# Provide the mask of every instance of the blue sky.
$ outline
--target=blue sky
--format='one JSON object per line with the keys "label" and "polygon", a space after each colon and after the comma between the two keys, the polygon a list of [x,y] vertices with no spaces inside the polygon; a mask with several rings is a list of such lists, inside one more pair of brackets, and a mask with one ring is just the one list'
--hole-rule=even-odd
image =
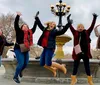
{"label": "blue sky", "polygon": [[[21,18],[23,18],[23,19],[29,26],[31,28],[34,22],[34,15],[35,15],[37,11],[41,11],[40,12],[39,16],[43,24],[47,21],[56,21],[54,22],[58,23],[58,17],[57,17],[51,13],[50,9],[50,5],[53,4],[55,5],[59,0],[0,0],[0,14],[5,14],[9,13],[9,12],[14,14],[15,15],[16,15],[16,11],[20,11],[22,14]],[[96,14],[100,15],[100,4],[100,0],[63,0],[63,2],[64,2],[71,6],[71,8],[70,13],[72,14],[71,18],[72,18],[74,22],[73,25],[76,29],[77,25],[77,24],[81,23],[84,24],[84,25],[86,29],[90,26],[92,19],[92,13],[98,13]],[[71,40],[71,41],[65,44],[64,47],[64,52],[66,53],[70,53],[72,52],[73,40]],[[96,45],[96,42],[97,38],[95,37],[94,30],[91,35],[92,43],[91,42],[91,47],[94,49]],[[38,29],[37,29],[34,35],[34,43],[36,43],[41,34],[41,31]],[[67,34],[69,36],[73,37],[69,29],[65,34]],[[63,17],[63,23],[65,26],[66,22],[67,24],[66,17]],[[99,24],[100,24],[100,16],[98,17],[96,25]]]}

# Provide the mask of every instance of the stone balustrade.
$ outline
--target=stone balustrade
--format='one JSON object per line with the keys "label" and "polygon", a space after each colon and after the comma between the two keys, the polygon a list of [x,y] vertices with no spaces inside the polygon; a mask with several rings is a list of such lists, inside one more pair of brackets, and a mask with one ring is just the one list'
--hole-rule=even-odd
{"label": "stone balustrade", "polygon": [[[66,83],[70,82],[71,78],[70,80],[70,75],[72,74],[73,66],[73,60],[71,59],[61,59],[61,63],[62,63],[66,64],[67,72],[67,73],[65,76],[61,71],[57,71],[57,77],[53,78],[52,72],[51,72],[48,70],[44,68],[39,65],[39,60],[33,59],[35,58],[30,58],[29,63],[27,68],[25,69],[23,74],[24,74],[23,80],[33,82],[45,82],[48,78],[48,82],[51,83],[51,82],[55,83],[59,82],[58,83],[60,82],[61,83],[67,82]],[[16,64],[17,64],[16,59],[7,58],[3,58],[2,61],[3,64],[5,68],[5,72],[4,77],[7,78],[11,78],[9,79],[13,78],[14,72],[15,72]],[[95,59],[91,59],[90,62],[91,72],[95,83],[96,82],[100,82],[100,60]],[[79,67],[77,76],[80,83],[81,81],[81,83],[84,82],[82,83],[86,82],[87,78],[84,67],[84,66],[82,59]],[[56,61],[54,58],[53,61]]]}

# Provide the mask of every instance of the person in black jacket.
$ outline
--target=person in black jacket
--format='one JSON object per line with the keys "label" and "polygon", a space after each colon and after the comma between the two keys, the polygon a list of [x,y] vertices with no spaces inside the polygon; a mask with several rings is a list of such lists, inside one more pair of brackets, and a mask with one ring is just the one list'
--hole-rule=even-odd
{"label": "person in black jacket", "polygon": [[42,35],[41,35],[39,40],[38,41],[38,45],[42,46],[44,48],[42,53],[40,57],[40,65],[43,66],[53,72],[54,78],[56,75],[56,70],[59,69],[63,71],[65,75],[67,71],[67,70],[63,64],[62,65],[58,63],[54,62],[52,62],[52,58],[54,54],[56,43],[56,36],[64,34],[67,30],[72,22],[69,23],[64,26],[63,27],[62,29],[58,31],[56,28],[56,23],[52,21],[50,22],[48,22],[46,23],[47,27],[45,27],[42,25],[40,19],[39,21],[39,17],[34,18],[36,19],[37,24],[42,31],[43,31]]}
{"label": "person in black jacket", "polygon": [[4,48],[4,46],[11,46],[15,44],[13,43],[8,43],[4,35],[3,34],[2,30],[0,28],[0,67],[1,65],[1,61],[2,55]]}
{"label": "person in black jacket", "polygon": [[[26,67],[29,61],[29,51],[22,52],[21,48],[22,49],[25,50],[25,48],[29,49],[32,44],[33,46],[33,39],[32,35],[35,31],[36,27],[36,22],[34,22],[34,25],[32,29],[29,29],[28,25],[24,24],[23,24],[20,29],[19,24],[19,19],[21,15],[21,13],[19,12],[17,12],[17,16],[16,16],[14,24],[16,35],[16,43],[14,49],[14,51],[16,55],[17,62],[18,62],[15,73],[13,80],[17,83],[20,83],[18,76],[21,77],[22,77],[22,72]],[[21,47],[22,44],[24,47]]]}

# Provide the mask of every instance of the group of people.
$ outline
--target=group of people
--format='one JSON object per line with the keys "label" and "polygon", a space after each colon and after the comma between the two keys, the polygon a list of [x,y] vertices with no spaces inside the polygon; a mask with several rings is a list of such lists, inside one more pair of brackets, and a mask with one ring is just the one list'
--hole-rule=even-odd
{"label": "group of people", "polygon": [[[91,41],[90,36],[91,33],[94,28],[96,22],[97,16],[98,15],[94,13],[93,16],[93,20],[90,27],[86,30],[83,25],[84,24],[80,24],[78,25],[76,31],[72,25],[73,21],[74,20],[70,19],[71,13],[69,16],[68,14],[67,20],[66,18],[67,24],[64,26],[63,26],[61,30],[57,30],[56,27],[56,23],[53,21],[52,21],[45,23],[46,27],[42,25],[42,24],[38,16],[39,12],[36,14],[34,24],[32,28],[33,29],[29,29],[28,25],[27,24],[23,24],[20,28],[19,23],[20,16],[23,15],[19,12],[17,12],[17,15],[15,19],[14,26],[16,34],[16,41],[15,45],[12,43],[8,44],[6,41],[5,37],[4,37],[2,32],[0,29],[0,57],[1,57],[4,46],[5,45],[14,45],[14,51],[16,56],[17,62],[16,70],[14,75],[13,79],[16,83],[20,83],[19,77],[23,78],[23,70],[27,67],[29,60],[29,56],[30,46],[34,45],[33,44],[33,34],[35,33],[37,26],[39,27],[42,32],[42,34],[39,39],[37,44],[42,47],[43,47],[43,50],[40,56],[40,65],[44,67],[52,72],[53,72],[53,76],[56,77],[56,71],[59,70],[61,70],[65,75],[67,72],[67,70],[64,64],[60,64],[56,62],[52,62],[52,58],[53,58],[56,46],[56,36],[62,35],[63,34],[70,28],[71,31],[73,35],[74,39],[74,43],[72,57],[74,59],[73,72],[71,76],[72,82],[71,80],[71,85],[75,85],[75,84],[77,81],[76,75],[78,70],[79,64],[81,59],[83,59],[84,64],[86,73],[87,75],[89,85],[94,85],[92,79],[91,73],[90,70],[89,59],[92,58],[90,51],[90,45]],[[96,36],[100,38],[100,34],[97,30],[98,25],[95,29],[96,33]],[[100,48],[100,45],[99,46]]]}

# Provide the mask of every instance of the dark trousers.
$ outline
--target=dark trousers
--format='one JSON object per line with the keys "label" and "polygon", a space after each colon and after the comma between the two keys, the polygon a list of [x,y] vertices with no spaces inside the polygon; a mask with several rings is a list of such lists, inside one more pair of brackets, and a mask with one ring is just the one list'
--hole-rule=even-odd
{"label": "dark trousers", "polygon": [[81,54],[78,55],[78,59],[76,60],[74,60],[74,66],[73,71],[73,75],[76,75],[77,73],[80,62],[81,59],[83,59],[85,70],[87,75],[90,76],[91,75],[90,70],[89,59],[87,55],[86,57],[86,55],[81,53]]}

